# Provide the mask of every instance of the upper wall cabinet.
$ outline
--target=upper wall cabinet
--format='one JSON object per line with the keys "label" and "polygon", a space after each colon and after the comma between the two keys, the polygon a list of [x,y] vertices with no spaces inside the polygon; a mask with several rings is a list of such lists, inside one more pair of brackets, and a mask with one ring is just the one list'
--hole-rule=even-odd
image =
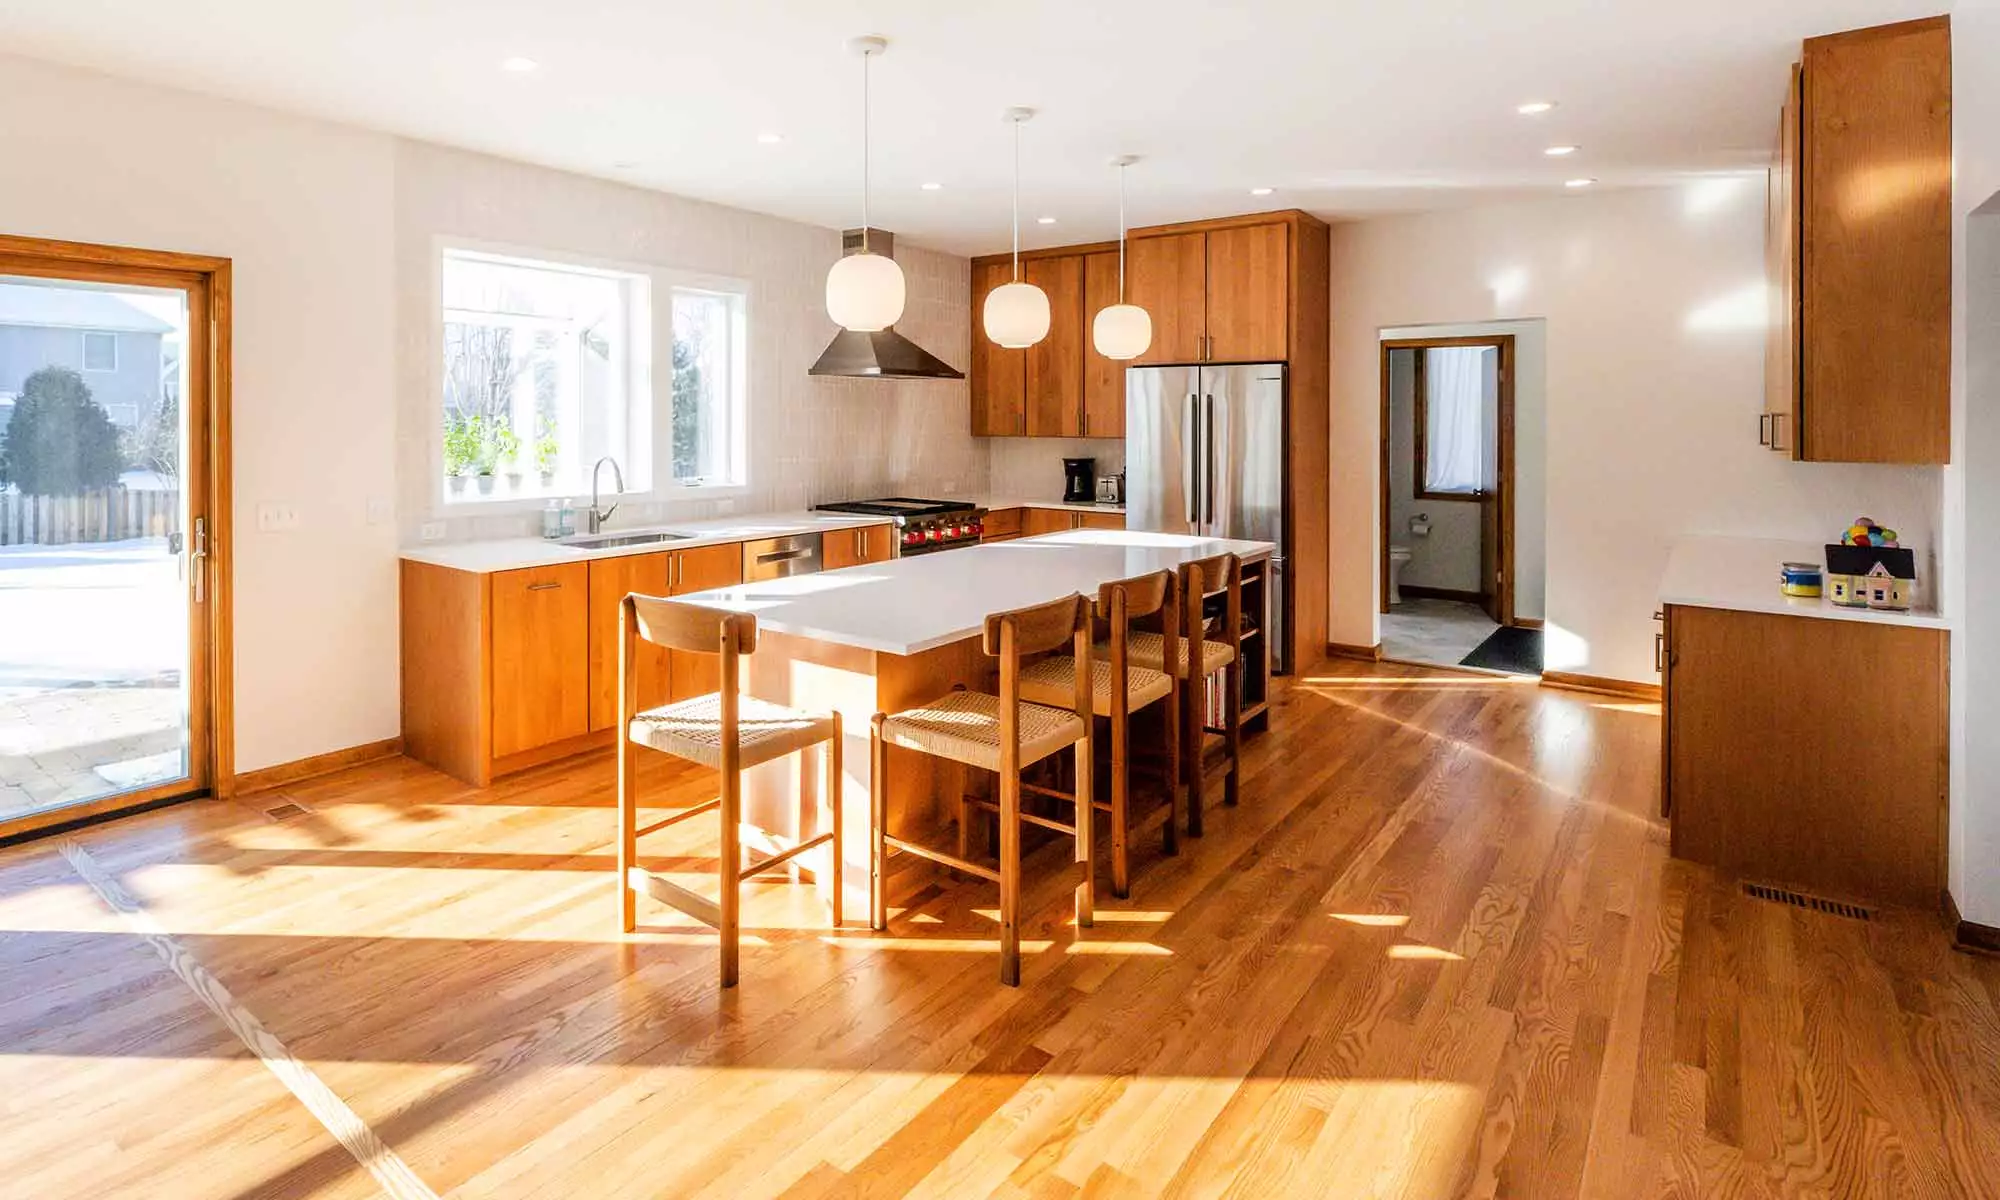
{"label": "upper wall cabinet", "polygon": [[992,342],[983,331],[983,310],[988,294],[1012,279],[1012,264],[1004,261],[976,260],[971,271],[973,333],[970,359],[971,431],[976,436],[1021,436],[1027,433],[1025,388],[1027,351],[1005,349]]}
{"label": "upper wall cabinet", "polygon": [[1152,321],[1153,337],[1147,352],[1134,361],[1141,364],[1201,362],[1206,344],[1206,233],[1192,232],[1129,239],[1127,251],[1127,294],[1130,302],[1146,309]]}
{"label": "upper wall cabinet", "polygon": [[1763,443],[1798,460],[1938,464],[1949,460],[1952,173],[1951,48],[1948,18],[1939,17],[1809,39],[1782,122],[1771,191],[1771,251],[1777,283]]}

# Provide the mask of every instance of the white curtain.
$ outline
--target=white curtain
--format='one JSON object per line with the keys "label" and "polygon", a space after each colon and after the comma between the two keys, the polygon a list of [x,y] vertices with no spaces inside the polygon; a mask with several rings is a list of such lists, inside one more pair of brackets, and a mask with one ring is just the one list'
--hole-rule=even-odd
{"label": "white curtain", "polygon": [[1480,493],[1491,489],[1487,400],[1497,384],[1497,350],[1491,347],[1438,347],[1425,350],[1426,403],[1425,492]]}

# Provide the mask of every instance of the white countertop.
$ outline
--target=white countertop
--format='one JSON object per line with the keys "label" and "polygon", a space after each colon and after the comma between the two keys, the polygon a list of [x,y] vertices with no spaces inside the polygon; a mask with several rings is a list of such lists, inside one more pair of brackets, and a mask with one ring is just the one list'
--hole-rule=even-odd
{"label": "white countertop", "polygon": [[1268,557],[1274,548],[1270,543],[1132,531],[1078,530],[892,560],[833,571],[692,593],[676,599],[757,615],[761,629],[906,656],[979,635],[987,614],[1049,602],[1074,593],[1093,594],[1104,583],[1179,566],[1183,563],[1230,552],[1252,561]]}
{"label": "white countertop", "polygon": [[1928,628],[1949,628],[1949,622],[1940,616],[1925,593],[1930,581],[1919,577],[1916,604],[1907,612],[1846,608],[1833,605],[1824,595],[1818,598],[1787,597],[1780,590],[1781,563],[1790,561],[1824,564],[1824,544],[1723,537],[1691,537],[1675,541],[1660,589],[1661,603],[1669,604]]}
{"label": "white countertop", "polygon": [[1124,504],[1077,503],[1043,500],[1026,500],[1004,495],[966,497],[968,501],[988,510],[1001,510],[1013,508],[1033,508],[1054,510],[1124,514],[1126,510]]}
{"label": "white countertop", "polygon": [[614,526],[601,531],[605,536],[662,531],[688,535],[664,541],[598,549],[582,549],[542,538],[526,537],[425,545],[403,549],[402,559],[476,573],[483,573],[580,562],[626,555],[654,553],[765,538],[889,524],[886,517],[801,511],[737,516],[629,527]]}

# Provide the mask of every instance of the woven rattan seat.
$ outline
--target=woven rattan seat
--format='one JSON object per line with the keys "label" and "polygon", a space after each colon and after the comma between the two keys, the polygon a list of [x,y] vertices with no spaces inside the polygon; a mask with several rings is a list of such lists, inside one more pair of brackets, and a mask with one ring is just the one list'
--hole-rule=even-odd
{"label": "woven rattan seat", "polygon": [[[631,722],[630,737],[633,742],[712,768],[720,769],[723,741],[720,693],[711,693],[640,712]],[[804,712],[742,694],[738,698],[738,738],[742,769],[827,741],[832,735],[831,715]]]}
{"label": "woven rattan seat", "polygon": [[[883,738],[887,743],[990,770],[1000,769],[1000,698],[986,693],[956,690],[922,706],[890,715],[883,724]],[[1028,765],[1077,742],[1084,736],[1084,726],[1074,712],[1022,701],[1018,706],[1022,766]]]}
{"label": "woven rattan seat", "polygon": [[[1056,655],[1041,659],[1023,668],[1020,675],[1020,692],[1023,699],[1039,704],[1067,707],[1075,702],[1075,658],[1065,655]],[[1169,695],[1173,681],[1162,671],[1153,667],[1129,666],[1126,679],[1127,711],[1135,711]],[[1093,712],[1101,716],[1110,716],[1114,709],[1114,674],[1107,646],[1093,650],[1092,667]]]}
{"label": "woven rattan seat", "polygon": [[[1128,660],[1131,665],[1146,667],[1157,671],[1164,670],[1164,637],[1159,633],[1135,631],[1128,636]],[[1202,645],[1202,664],[1200,674],[1204,677],[1222,670],[1236,660],[1235,649],[1225,642],[1203,640]],[[1179,654],[1174,674],[1182,678],[1186,678],[1188,641],[1184,639],[1179,642]],[[1098,655],[1108,655],[1108,648],[1100,646],[1093,652]]]}

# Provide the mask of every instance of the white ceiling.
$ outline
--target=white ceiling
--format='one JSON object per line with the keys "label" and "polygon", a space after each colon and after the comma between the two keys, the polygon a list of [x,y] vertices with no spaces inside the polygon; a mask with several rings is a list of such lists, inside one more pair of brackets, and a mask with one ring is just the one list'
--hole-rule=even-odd
{"label": "white ceiling", "polygon": [[[1297,205],[1328,217],[1434,208],[1508,195],[1560,193],[1563,179],[1586,174],[1613,188],[1761,167],[1796,44],[1807,35],[1935,13],[1946,0],[1005,0],[0,0],[0,48],[823,224],[859,223],[859,61],[842,49],[849,36],[879,32],[892,46],[875,64],[875,224],[922,243],[967,253],[1007,247],[1009,138],[1000,110],[1019,103],[1042,110],[1023,133],[1024,244],[1056,244],[1115,234],[1114,153],[1144,155],[1128,176],[1133,224]],[[1513,108],[1537,97],[1561,101],[1549,115],[1524,119]],[[500,70],[510,55],[538,61],[529,75]],[[1540,153],[1559,141],[1584,147],[1568,160]]]}

